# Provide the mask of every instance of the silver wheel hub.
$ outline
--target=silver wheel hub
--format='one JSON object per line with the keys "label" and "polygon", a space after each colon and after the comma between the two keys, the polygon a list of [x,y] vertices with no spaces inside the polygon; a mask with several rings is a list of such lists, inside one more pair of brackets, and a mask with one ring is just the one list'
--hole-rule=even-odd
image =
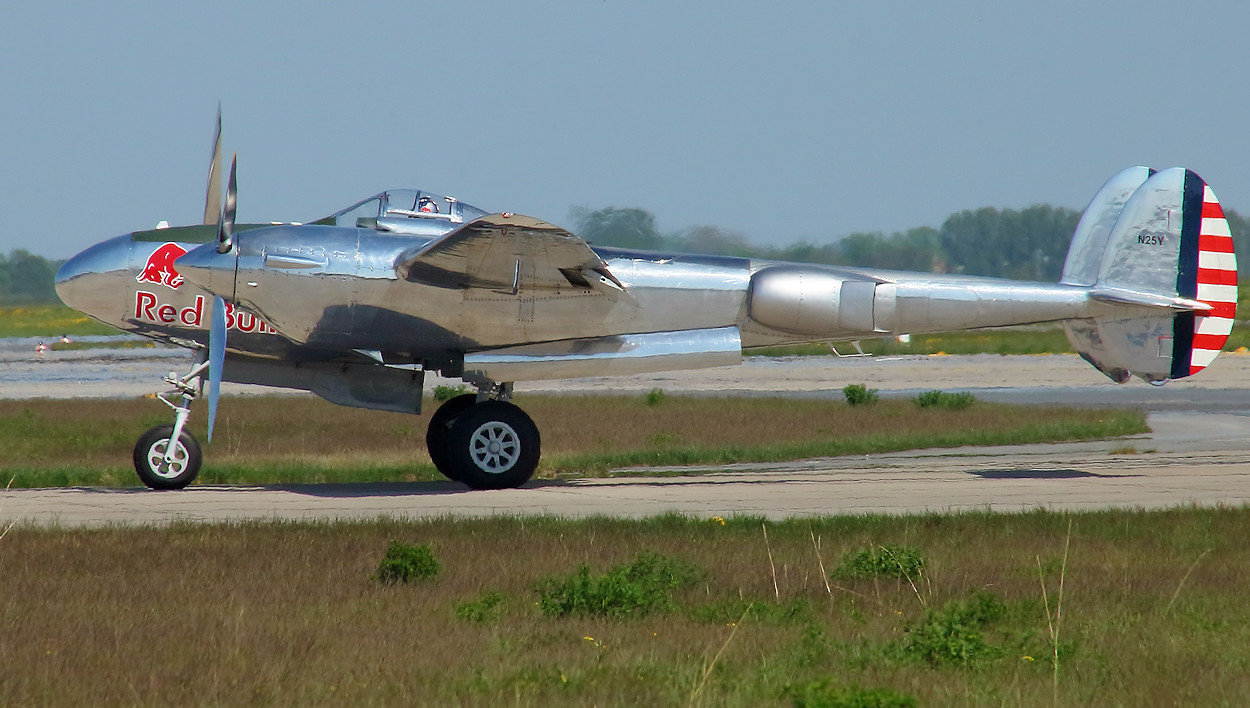
{"label": "silver wheel hub", "polygon": [[516,464],[520,456],[521,448],[519,437],[512,427],[500,421],[490,421],[480,426],[472,435],[469,442],[469,452],[474,463],[479,469],[492,474],[500,474],[508,471]]}
{"label": "silver wheel hub", "polygon": [[165,459],[167,450],[171,439],[164,439],[154,442],[148,451],[147,458],[148,465],[153,474],[160,478],[169,479],[176,478],[186,470],[189,456],[186,448],[180,441],[175,444],[172,461],[167,463]]}

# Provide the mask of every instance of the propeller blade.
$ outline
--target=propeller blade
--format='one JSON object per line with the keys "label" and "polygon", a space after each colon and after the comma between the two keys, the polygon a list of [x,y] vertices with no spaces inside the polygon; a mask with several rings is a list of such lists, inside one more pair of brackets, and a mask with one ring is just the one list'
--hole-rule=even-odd
{"label": "propeller blade", "polygon": [[221,173],[222,150],[221,133],[222,129],[221,106],[219,102],[217,113],[216,128],[210,165],[206,195],[203,224],[208,225],[216,223],[220,213]]}
{"label": "propeller blade", "polygon": [[227,333],[225,303],[221,297],[215,296],[213,303],[213,309],[209,340],[209,388],[207,433],[208,441],[212,442],[212,438],[223,370]]}
{"label": "propeller blade", "polygon": [[237,153],[233,159],[227,187],[225,202],[218,224],[218,253],[229,253],[233,244],[233,235],[237,205],[237,188],[236,179]]}

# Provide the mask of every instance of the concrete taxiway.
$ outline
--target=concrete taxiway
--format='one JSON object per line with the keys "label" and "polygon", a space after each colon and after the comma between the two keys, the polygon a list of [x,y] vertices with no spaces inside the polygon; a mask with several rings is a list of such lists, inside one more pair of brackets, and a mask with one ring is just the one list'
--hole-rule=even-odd
{"label": "concrete taxiway", "polygon": [[417,518],[503,514],[605,515],[638,517],[673,511],[698,516],[746,514],[780,518],[849,513],[915,513],[924,511],[1134,508],[1163,508],[1181,505],[1239,506],[1250,502],[1250,365],[1250,357],[1225,357],[1207,374],[1160,389],[1138,383],[1117,387],[1074,357],[987,357],[980,356],[881,360],[762,360],[730,369],[531,385],[532,389],[574,394],[602,391],[645,391],[658,386],[669,392],[807,395],[837,395],[842,384],[863,381],[891,396],[929,388],[974,391],[980,398],[1021,402],[1136,405],[1148,410],[1152,434],[1124,440],[1087,443],[948,449],[708,468],[699,476],[672,476],[672,469],[655,469],[655,476],[534,482],[519,490],[470,491],[453,482],[345,485],[199,486],[175,492],[103,488],[25,489],[0,492],[0,530],[11,524],[83,526],[273,519],[363,519],[381,516]]}

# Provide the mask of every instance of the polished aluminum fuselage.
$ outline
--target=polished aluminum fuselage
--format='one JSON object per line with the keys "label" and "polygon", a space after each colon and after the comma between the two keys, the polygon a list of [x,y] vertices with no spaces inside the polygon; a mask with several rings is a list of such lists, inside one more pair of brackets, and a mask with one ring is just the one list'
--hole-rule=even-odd
{"label": "polished aluminum fuselage", "polygon": [[[366,350],[388,364],[416,364],[460,376],[465,354],[536,343],[592,339],[642,333],[697,331],[736,326],[742,347],[993,326],[1095,316],[1114,307],[1088,298],[1088,288],[946,275],[892,272],[730,258],[595,249],[626,291],[623,297],[584,287],[527,287],[523,263],[514,288],[491,289],[438,286],[402,279],[395,269],[400,254],[438,236],[415,236],[354,227],[276,225],[249,228],[238,239],[237,269],[209,267],[197,278],[172,287],[166,282],[137,281],[155,252],[172,242],[193,253],[206,238],[204,226],[135,233],[106,241],[74,257],[58,275],[58,291],[68,304],[122,329],[187,347],[206,343],[210,301],[216,293],[237,304],[228,314],[231,353],[294,362],[333,361]],[[174,261],[185,273],[195,254]]]}
{"label": "polished aluminum fuselage", "polygon": [[552,224],[509,212],[491,213],[427,191],[395,190],[380,193],[311,224],[234,225],[232,195],[218,224],[134,232],[97,245],[69,260],[57,275],[57,291],[67,304],[124,330],[191,348],[205,348],[216,297],[224,302],[225,360],[223,379],[312,390],[334,402],[403,411],[418,409],[423,372],[433,370],[474,383],[482,395],[500,396],[512,381],[646,372],[736,364],[744,348],[1061,321],[1076,351],[1107,376],[1121,382],[1133,375],[1156,384],[1200,371],[1224,345],[1235,313],[1236,269],[1227,222],[1210,188],[1189,170],[1133,167],[1112,178],[1092,201],[1078,226],[1060,284],[599,248]]}

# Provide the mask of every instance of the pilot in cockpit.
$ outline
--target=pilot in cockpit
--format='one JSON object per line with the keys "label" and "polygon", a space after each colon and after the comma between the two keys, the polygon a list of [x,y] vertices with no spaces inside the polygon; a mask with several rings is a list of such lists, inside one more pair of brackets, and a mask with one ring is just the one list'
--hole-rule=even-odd
{"label": "pilot in cockpit", "polygon": [[422,213],[439,213],[439,209],[437,203],[430,196],[421,196],[418,202],[417,210]]}

